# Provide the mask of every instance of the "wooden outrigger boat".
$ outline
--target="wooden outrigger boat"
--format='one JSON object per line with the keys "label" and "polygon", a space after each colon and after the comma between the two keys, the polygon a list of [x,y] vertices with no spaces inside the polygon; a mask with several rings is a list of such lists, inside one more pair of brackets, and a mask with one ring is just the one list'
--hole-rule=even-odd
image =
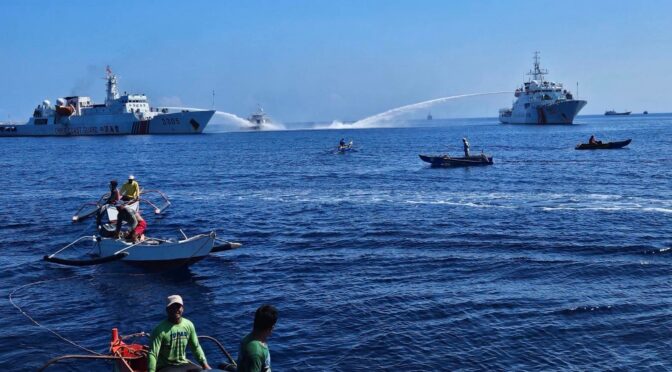
{"label": "wooden outrigger boat", "polygon": [[[133,338],[149,336],[146,333],[142,332],[126,336],[120,336],[117,328],[113,328],[111,340],[108,354],[90,355],[65,355],[54,358],[50,360],[37,371],[40,372],[61,361],[74,360],[105,360],[114,362],[114,371],[123,372],[143,372],[147,371],[148,363],[148,356],[149,346],[139,343],[132,343],[128,344],[123,341]],[[198,336],[199,341],[204,340],[213,342],[226,357],[226,362],[218,364],[217,368],[210,371],[235,371],[237,366],[235,361],[231,355],[217,339],[209,336]],[[195,370],[202,370],[195,364],[194,364]]]}
{"label": "wooden outrigger boat", "polygon": [[[212,231],[206,234],[201,234],[190,237],[183,235],[184,239],[169,239],[147,238],[139,242],[129,242],[122,238],[117,239],[112,237],[114,229],[111,225],[106,224],[99,235],[91,236],[82,236],[51,255],[46,255],[42,258],[49,262],[70,266],[85,266],[96,265],[120,260],[126,263],[143,267],[167,267],[184,266],[198,261],[213,253],[231,250],[243,245],[239,243],[229,242],[216,238],[216,233]],[[83,241],[94,240],[92,254],[93,258],[87,259],[73,259],[58,257],[56,256]]]}
{"label": "wooden outrigger boat", "polygon": [[585,150],[608,149],[619,149],[624,147],[631,143],[631,139],[626,139],[628,140],[612,142],[598,143],[591,144],[589,143],[583,143],[579,144],[574,148],[577,150]]}
{"label": "wooden outrigger boat", "polygon": [[353,150],[353,142],[351,139],[351,141],[347,143],[344,145],[339,145],[337,148],[337,152],[340,153],[344,153]]}
{"label": "wooden outrigger boat", "polygon": [[431,167],[457,167],[472,166],[493,165],[493,157],[482,154],[483,155],[464,157],[451,157],[447,155],[432,156],[428,155],[419,155],[420,159],[431,164]]}
{"label": "wooden outrigger boat", "polygon": [[[151,207],[155,214],[159,214],[166,210],[171,204],[171,203],[167,196],[162,192],[158,190],[142,190],[140,193],[140,199],[126,203],[137,211],[140,207],[140,203],[148,204]],[[72,218],[72,222],[78,222],[96,214],[105,204],[105,202],[110,195],[110,193],[106,193],[95,202],[88,202],[83,204],[74,214]],[[110,214],[110,209],[114,209],[114,206],[108,204],[107,211]],[[152,201],[155,197],[157,200]],[[111,213],[116,213],[116,209],[115,211]]]}

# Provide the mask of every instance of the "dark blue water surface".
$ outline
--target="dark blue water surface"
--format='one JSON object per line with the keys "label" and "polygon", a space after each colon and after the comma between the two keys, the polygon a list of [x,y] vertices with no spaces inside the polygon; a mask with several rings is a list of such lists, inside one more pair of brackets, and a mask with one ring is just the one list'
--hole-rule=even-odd
{"label": "dark blue water surface", "polygon": [[[163,317],[165,295],[180,294],[185,298],[186,316],[194,322],[200,334],[217,337],[236,355],[238,340],[250,330],[254,311],[262,302],[276,305],[281,315],[270,342],[273,370],[520,370],[671,369],[672,315],[672,224],[672,115],[653,115],[616,118],[582,117],[572,126],[513,126],[497,124],[494,119],[432,121],[433,127],[337,131],[325,130],[208,134],[197,136],[142,136],[74,138],[0,138],[0,215],[2,219],[0,274],[3,315],[0,330],[0,364],[3,370],[35,369],[54,356],[84,352],[34,324],[8,302],[9,293],[20,287],[13,299],[31,318],[75,343],[98,352],[106,351],[110,329],[117,326],[122,334],[151,330]],[[104,194],[109,178],[124,179],[131,172],[144,188],[164,190],[174,203],[163,218],[149,220],[150,236],[177,237],[181,227],[188,235],[215,229],[220,237],[244,243],[240,250],[215,255],[179,271],[148,273],[119,263],[85,268],[64,267],[41,261],[42,256],[93,230],[91,224],[68,222],[79,204]],[[432,169],[418,159],[418,153],[461,153],[461,137],[468,136],[474,151],[494,154],[493,167]],[[605,140],[633,139],[628,149],[607,151],[574,151],[574,146],[594,133]],[[100,362],[60,364],[54,370],[106,370],[110,365]],[[332,152],[340,137],[353,138],[358,151],[341,155]],[[224,359],[209,345],[205,348],[212,365]],[[85,246],[70,254],[86,255]]]}

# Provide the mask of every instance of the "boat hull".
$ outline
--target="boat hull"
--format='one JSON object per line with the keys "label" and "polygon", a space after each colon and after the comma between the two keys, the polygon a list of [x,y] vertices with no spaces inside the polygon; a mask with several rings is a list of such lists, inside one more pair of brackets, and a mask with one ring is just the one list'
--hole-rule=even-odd
{"label": "boat hull", "polygon": [[140,120],[132,113],[108,115],[93,115],[73,116],[56,120],[49,119],[46,124],[35,124],[34,119],[25,124],[6,124],[0,125],[0,137],[43,136],[86,136],[109,135],[137,135],[160,134],[201,134],[213,116],[215,111],[208,111],[191,111],[158,115],[146,120]]}
{"label": "boat hull", "polygon": [[212,231],[211,233],[198,235],[184,240],[170,242],[148,239],[144,242],[134,246],[130,243],[122,239],[101,238],[98,243],[98,249],[96,253],[101,257],[105,257],[114,255],[125,248],[128,255],[123,258],[121,262],[143,266],[170,266],[188,264],[201,260],[210,254],[213,248],[216,235]]}
{"label": "boat hull", "polygon": [[478,156],[462,157],[456,158],[445,155],[441,156],[419,155],[420,159],[432,165],[430,166],[435,168],[442,167],[455,167],[476,166],[493,165],[493,156]]}
{"label": "boat hull", "polygon": [[501,123],[508,124],[573,124],[573,120],[579,112],[588,102],[584,100],[566,100],[553,103],[535,105],[531,105],[527,108],[521,107],[514,107],[508,114],[500,113],[499,119]]}
{"label": "boat hull", "polygon": [[631,139],[623,141],[611,142],[599,144],[580,144],[575,147],[576,150],[589,150],[612,149],[619,149],[624,147],[631,143]]}

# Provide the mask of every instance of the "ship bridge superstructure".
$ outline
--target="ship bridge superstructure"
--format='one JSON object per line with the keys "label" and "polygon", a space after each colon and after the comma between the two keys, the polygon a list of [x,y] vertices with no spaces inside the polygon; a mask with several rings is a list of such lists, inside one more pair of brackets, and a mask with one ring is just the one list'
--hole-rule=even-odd
{"label": "ship bridge superstructure", "polygon": [[117,77],[108,66],[106,70],[106,99],[104,104],[95,104],[90,97],[82,96],[71,96],[58,98],[54,108],[47,99],[34,110],[34,118],[48,118],[52,116],[55,122],[63,118],[68,118],[72,116],[122,115],[125,114],[131,114],[138,120],[149,120],[162,113],[166,113],[167,110],[154,109],[149,103],[147,96],[143,94],[120,94],[117,85]]}

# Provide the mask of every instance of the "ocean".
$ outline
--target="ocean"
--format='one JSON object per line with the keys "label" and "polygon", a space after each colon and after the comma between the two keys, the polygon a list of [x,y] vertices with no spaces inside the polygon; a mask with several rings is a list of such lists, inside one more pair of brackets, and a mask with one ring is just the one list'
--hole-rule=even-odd
{"label": "ocean", "polygon": [[[3,370],[35,370],[55,356],[87,353],[82,348],[105,353],[112,328],[117,327],[121,334],[148,332],[163,319],[165,296],[179,293],[185,300],[185,316],[194,323],[199,334],[217,337],[235,357],[239,340],[251,330],[254,310],[264,302],[279,309],[279,320],[269,341],[273,371],[459,370],[671,370],[672,238],[672,114],[622,117],[582,116],[571,126],[499,125],[495,119],[438,119],[397,128],[216,133],[191,136],[136,136],[57,138],[0,138],[0,209],[1,223],[0,291],[3,314],[0,332],[0,364]],[[189,235],[215,230],[220,238],[244,243],[238,250],[218,253],[186,268],[150,273],[118,262],[94,267],[64,267],[41,260],[78,237],[93,234],[92,222],[70,223],[71,216],[81,204],[102,196],[110,179],[122,180],[133,173],[143,188],[163,190],[174,204],[162,216],[148,218],[148,236],[180,237],[179,228]],[[483,151],[494,156],[494,166],[432,170],[417,154],[462,154],[461,137],[468,137],[474,154]],[[605,141],[632,138],[632,143],[622,150],[576,151],[573,147],[593,134]],[[59,363],[48,370],[110,370],[108,361]],[[340,155],[334,151],[340,137],[353,140],[356,151]],[[202,342],[212,367],[225,359],[212,344]],[[92,244],[85,244],[68,254],[85,257]]]}

